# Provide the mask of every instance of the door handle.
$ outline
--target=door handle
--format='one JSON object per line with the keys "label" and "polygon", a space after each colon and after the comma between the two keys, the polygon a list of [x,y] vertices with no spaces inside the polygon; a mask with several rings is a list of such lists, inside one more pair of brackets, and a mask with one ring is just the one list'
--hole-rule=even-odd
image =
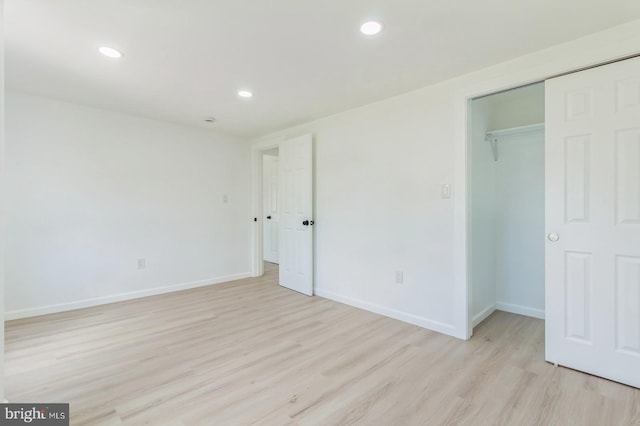
{"label": "door handle", "polygon": [[307,226],[309,226],[310,223],[309,220],[304,220],[302,223],[302,225]]}
{"label": "door handle", "polygon": [[266,217],[266,219],[270,219],[269,220],[273,217],[269,215],[269,216]]}
{"label": "door handle", "polygon": [[559,235],[556,233],[549,233],[547,237],[549,241],[553,242],[557,242],[559,239]]}

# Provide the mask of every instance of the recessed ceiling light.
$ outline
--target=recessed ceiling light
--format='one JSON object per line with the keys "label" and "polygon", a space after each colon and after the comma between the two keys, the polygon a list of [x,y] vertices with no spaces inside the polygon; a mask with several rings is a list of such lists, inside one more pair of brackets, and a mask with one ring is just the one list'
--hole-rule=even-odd
{"label": "recessed ceiling light", "polygon": [[105,46],[101,46],[98,50],[104,55],[111,58],[121,58],[123,55],[123,53],[116,49],[109,47]]}
{"label": "recessed ceiling light", "polygon": [[253,97],[253,93],[251,91],[245,90],[239,90],[237,94],[241,97],[244,98],[249,98]]}
{"label": "recessed ceiling light", "polygon": [[370,22],[366,22],[361,25],[360,30],[363,34],[368,35],[375,35],[379,33],[382,29],[382,25],[380,22],[374,21],[368,21]]}

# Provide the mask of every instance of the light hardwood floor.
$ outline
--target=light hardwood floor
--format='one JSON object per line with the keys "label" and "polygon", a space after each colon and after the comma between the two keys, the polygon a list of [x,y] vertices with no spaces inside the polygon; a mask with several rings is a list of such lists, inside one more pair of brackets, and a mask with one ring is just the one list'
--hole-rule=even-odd
{"label": "light hardwood floor", "polygon": [[6,356],[7,398],[14,402],[70,402],[72,425],[251,425],[308,425],[439,425],[444,424],[489,425],[640,425],[640,390],[545,363],[543,356],[543,321],[497,311],[476,329],[475,336],[466,342],[317,297],[309,298],[277,286],[277,271],[272,266],[263,277],[76,311],[8,322],[6,326]]}

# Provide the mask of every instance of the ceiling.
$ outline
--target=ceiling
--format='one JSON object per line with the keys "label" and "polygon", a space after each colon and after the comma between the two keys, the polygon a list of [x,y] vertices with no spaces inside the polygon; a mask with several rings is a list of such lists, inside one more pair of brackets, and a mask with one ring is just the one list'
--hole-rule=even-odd
{"label": "ceiling", "polygon": [[[5,0],[6,80],[7,88],[157,119],[216,129],[230,134],[253,137],[396,95],[632,20],[640,18],[640,1],[634,0],[324,0]],[[372,18],[384,23],[384,31],[376,36],[364,36],[358,31],[361,23]],[[116,60],[104,57],[96,49],[104,44],[123,51],[125,56]],[[252,99],[241,99],[236,95],[239,88],[248,88],[256,94]],[[209,115],[217,118],[215,125],[203,122]]]}

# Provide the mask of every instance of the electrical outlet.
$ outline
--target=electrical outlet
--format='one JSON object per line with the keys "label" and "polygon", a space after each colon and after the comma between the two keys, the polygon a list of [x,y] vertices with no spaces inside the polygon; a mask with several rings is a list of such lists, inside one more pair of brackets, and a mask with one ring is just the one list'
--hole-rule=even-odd
{"label": "electrical outlet", "polygon": [[146,267],[146,259],[144,258],[140,258],[138,259],[137,260],[137,269],[145,269]]}
{"label": "electrical outlet", "polygon": [[223,194],[223,203],[228,203],[229,199],[228,194]]}
{"label": "electrical outlet", "polygon": [[395,274],[395,283],[398,284],[402,284],[403,282],[403,271],[396,271]]}

